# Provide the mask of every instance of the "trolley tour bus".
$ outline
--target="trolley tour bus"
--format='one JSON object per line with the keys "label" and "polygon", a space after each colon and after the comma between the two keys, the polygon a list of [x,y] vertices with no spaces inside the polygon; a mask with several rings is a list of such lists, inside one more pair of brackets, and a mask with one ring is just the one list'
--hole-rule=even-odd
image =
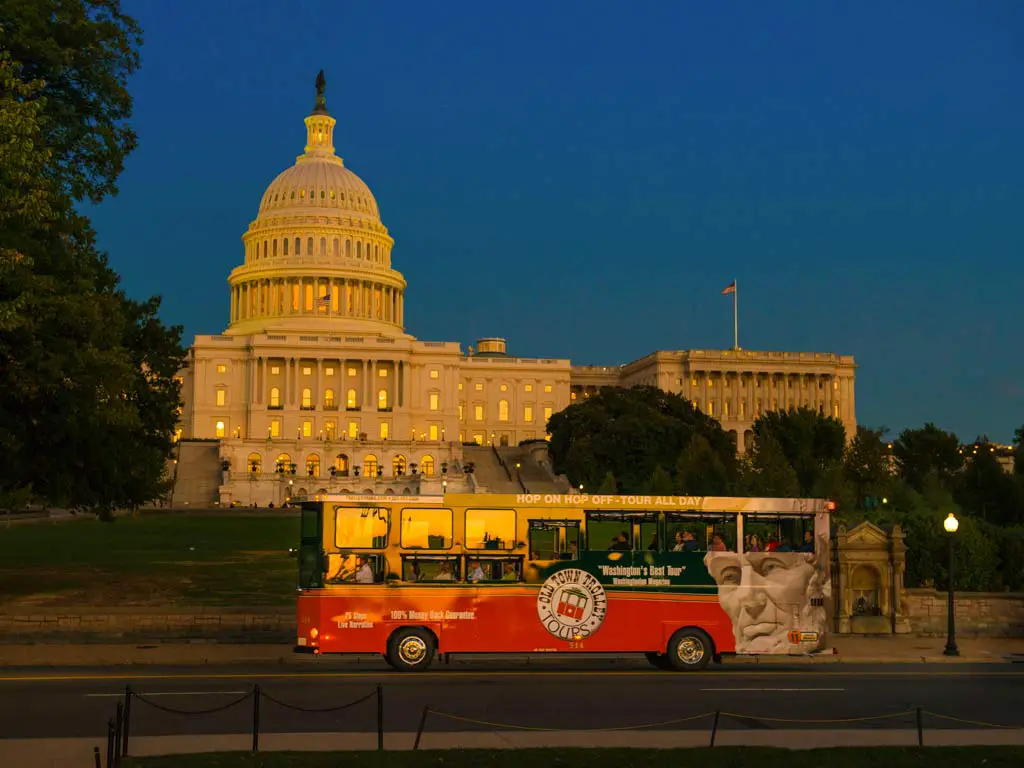
{"label": "trolley tour bus", "polygon": [[469,494],[437,496],[318,496],[302,504],[297,652],[381,654],[398,671],[424,671],[438,654],[501,653],[642,653],[658,669],[699,670],[729,654],[809,654],[826,650],[831,609],[829,513],[835,506],[826,500],[808,499],[560,494]]}

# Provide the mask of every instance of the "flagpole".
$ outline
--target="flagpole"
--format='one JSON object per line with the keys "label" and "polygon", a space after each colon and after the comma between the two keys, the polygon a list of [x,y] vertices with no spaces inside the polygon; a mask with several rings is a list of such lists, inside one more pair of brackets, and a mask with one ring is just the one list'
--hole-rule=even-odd
{"label": "flagpole", "polygon": [[734,302],[734,349],[739,350],[738,339],[738,281],[734,281],[734,288],[733,292]]}

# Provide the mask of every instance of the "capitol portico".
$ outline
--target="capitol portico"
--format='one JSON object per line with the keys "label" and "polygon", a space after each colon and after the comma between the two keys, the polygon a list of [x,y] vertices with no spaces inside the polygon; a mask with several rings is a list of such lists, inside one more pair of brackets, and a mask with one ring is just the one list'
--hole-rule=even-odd
{"label": "capitol portico", "polygon": [[223,472],[219,489],[219,503],[279,504],[304,492],[438,493],[450,482],[452,490],[473,490],[473,477],[460,471],[464,443],[501,446],[544,437],[549,416],[603,386],[650,384],[685,395],[735,433],[741,450],[753,419],[767,410],[805,404],[842,419],[850,432],[855,427],[852,357],[815,353],[762,353],[743,351],[659,351],[623,367],[572,366],[568,360],[510,356],[501,338],[482,339],[465,353],[457,342],[419,341],[404,330],[405,279],[392,265],[393,241],[371,191],[334,151],[335,119],[328,113],[321,76],[314,109],[305,119],[306,140],[304,152],[266,188],[256,216],[243,236],[244,262],[230,273],[230,323],[221,335],[196,336],[181,374],[183,406],[178,435],[182,440],[218,440]]}

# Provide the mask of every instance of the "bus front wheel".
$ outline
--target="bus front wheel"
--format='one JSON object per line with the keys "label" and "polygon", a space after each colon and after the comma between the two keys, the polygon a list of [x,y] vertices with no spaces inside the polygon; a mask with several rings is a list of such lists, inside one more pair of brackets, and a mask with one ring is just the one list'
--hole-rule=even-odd
{"label": "bus front wheel", "polygon": [[704,670],[712,660],[714,653],[714,647],[711,638],[702,630],[695,628],[685,628],[676,632],[669,641],[667,657],[672,667],[678,670],[691,671],[697,671]]}
{"label": "bus front wheel", "polygon": [[425,629],[413,627],[397,629],[389,638],[386,657],[387,662],[398,671],[422,671],[429,667],[434,656],[436,648],[433,635]]}

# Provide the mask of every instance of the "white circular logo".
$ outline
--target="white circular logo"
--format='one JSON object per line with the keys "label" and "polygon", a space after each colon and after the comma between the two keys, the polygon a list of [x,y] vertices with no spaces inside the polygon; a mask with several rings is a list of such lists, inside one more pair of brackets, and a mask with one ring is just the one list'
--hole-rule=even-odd
{"label": "white circular logo", "polygon": [[593,574],[574,568],[570,568],[553,573],[541,586],[537,601],[538,616],[545,629],[554,636],[567,641],[584,639],[594,634],[602,624],[607,611],[607,598],[604,588]]}

